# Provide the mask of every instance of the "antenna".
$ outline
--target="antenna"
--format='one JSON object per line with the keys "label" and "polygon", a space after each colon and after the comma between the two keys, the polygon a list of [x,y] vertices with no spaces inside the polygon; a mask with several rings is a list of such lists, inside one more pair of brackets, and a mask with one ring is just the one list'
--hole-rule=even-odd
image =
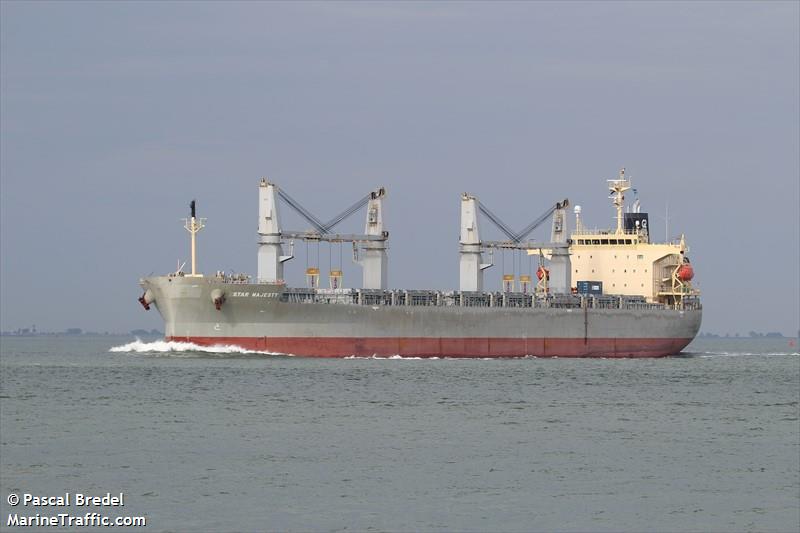
{"label": "antenna", "polygon": [[625,168],[621,168],[618,179],[607,180],[609,185],[610,197],[617,212],[617,223],[616,234],[623,234],[623,221],[624,193],[631,188],[631,184],[630,179],[625,176]]}
{"label": "antenna", "polygon": [[665,242],[669,242],[669,204],[668,199],[665,203],[665,217],[658,216],[659,219],[663,219],[665,222]]}

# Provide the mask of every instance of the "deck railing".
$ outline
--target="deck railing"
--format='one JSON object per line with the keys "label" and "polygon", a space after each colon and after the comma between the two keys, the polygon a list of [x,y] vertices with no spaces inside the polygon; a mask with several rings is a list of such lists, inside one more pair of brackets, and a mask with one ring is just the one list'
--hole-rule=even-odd
{"label": "deck railing", "polygon": [[[300,288],[287,288],[282,292],[280,300],[284,302],[299,303],[316,303],[379,306],[506,308],[624,309],[635,310],[655,310],[676,307],[663,304],[647,302],[644,297],[635,296],[555,294],[542,295],[504,292],[475,292],[412,290],[379,290],[357,289],[319,290]],[[701,306],[699,299],[687,297],[680,308],[688,310],[700,310]]]}

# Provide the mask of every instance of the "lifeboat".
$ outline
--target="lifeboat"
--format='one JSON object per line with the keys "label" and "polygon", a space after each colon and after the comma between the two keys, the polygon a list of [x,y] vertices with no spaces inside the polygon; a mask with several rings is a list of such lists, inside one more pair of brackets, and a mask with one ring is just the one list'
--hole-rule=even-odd
{"label": "lifeboat", "polygon": [[681,265],[677,273],[677,277],[680,281],[685,282],[691,281],[694,275],[693,267],[688,262]]}

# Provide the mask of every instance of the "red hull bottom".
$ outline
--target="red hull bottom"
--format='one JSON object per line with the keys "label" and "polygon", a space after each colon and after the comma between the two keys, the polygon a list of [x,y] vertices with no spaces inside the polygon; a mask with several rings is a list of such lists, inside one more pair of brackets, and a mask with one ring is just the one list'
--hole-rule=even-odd
{"label": "red hull bottom", "polygon": [[415,338],[382,337],[364,338],[340,337],[310,338],[284,337],[173,337],[165,339],[171,341],[188,342],[203,346],[235,345],[247,350],[269,352],[309,357],[387,356],[424,357],[488,358],[533,356],[540,357],[662,357],[676,354],[691,342],[692,338],[594,338],[590,339],[576,338]]}

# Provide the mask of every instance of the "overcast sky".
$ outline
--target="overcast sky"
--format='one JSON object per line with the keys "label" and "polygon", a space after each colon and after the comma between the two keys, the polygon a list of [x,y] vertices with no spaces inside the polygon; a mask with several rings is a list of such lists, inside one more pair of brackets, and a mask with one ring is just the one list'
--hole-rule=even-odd
{"label": "overcast sky", "polygon": [[[457,289],[459,194],[469,190],[514,228],[522,228],[562,197],[582,206],[586,225],[610,227],[614,215],[604,182],[626,166],[658,240],[665,239],[665,210],[669,209],[669,238],[685,232],[705,306],[703,332],[779,331],[793,335],[799,328],[800,14],[799,2],[630,2],[424,3],[2,2],[0,8],[0,256],[0,326],[5,331],[36,324],[40,330],[86,329],[112,332],[164,327],[155,309],[146,314],[137,303],[140,276],[171,271],[189,256],[188,238],[180,220],[194,197],[208,225],[199,236],[200,269],[208,273],[221,269],[256,273],[257,181],[266,175],[325,221],[377,186],[387,187],[386,223],[390,232],[390,287]],[[351,264],[349,248],[310,247],[311,263],[325,272],[343,257],[346,286],[359,285],[361,272]],[[291,284],[303,284],[306,248],[298,243],[286,277]],[[500,287],[501,256],[486,275],[489,287]],[[300,230],[309,226],[283,208],[284,227]],[[342,231],[361,231],[363,212],[339,226]],[[485,238],[501,237],[484,222]],[[533,237],[548,238],[545,227]]]}

